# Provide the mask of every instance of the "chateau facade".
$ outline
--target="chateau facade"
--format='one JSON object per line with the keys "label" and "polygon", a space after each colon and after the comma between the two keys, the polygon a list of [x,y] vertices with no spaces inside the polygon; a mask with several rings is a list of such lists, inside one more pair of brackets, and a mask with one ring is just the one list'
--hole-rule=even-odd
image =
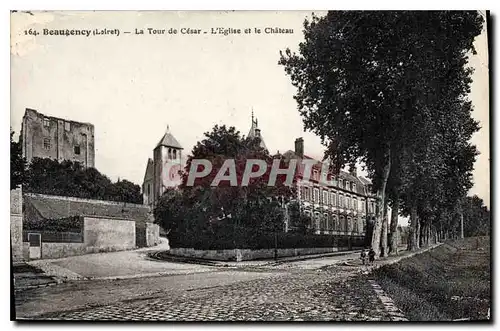
{"label": "chateau facade", "polygon": [[297,138],[295,142],[295,151],[289,150],[282,155],[287,159],[297,159],[298,166],[304,160],[310,160],[314,162],[308,180],[299,173],[296,180],[297,190],[297,200],[300,206],[300,212],[310,217],[311,223],[308,227],[318,234],[365,235],[367,220],[375,215],[376,200],[374,195],[370,193],[370,181],[363,177],[357,176],[356,172],[349,173],[342,170],[335,178],[321,172],[323,163],[304,154],[303,138]]}

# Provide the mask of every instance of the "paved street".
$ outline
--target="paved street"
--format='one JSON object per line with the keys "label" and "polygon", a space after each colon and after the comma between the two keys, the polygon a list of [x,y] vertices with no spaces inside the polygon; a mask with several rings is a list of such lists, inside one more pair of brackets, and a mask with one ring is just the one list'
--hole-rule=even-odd
{"label": "paved street", "polygon": [[[272,321],[298,320],[311,321],[330,321],[397,320],[377,294],[366,275],[362,275],[365,267],[357,265],[330,264],[333,256],[320,259],[282,263],[275,265],[255,267],[249,266],[236,269],[221,268],[188,274],[115,280],[76,281],[51,287],[24,291],[16,296],[16,310],[18,318],[52,319],[65,320],[121,320],[216,321],[239,320]],[[348,254],[345,259],[352,258]],[[349,263],[356,264],[356,260]]]}

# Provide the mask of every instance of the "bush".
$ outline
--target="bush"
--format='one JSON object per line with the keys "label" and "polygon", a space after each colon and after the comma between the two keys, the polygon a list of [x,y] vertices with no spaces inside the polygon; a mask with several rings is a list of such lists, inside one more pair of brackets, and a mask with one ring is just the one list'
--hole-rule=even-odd
{"label": "bush", "polygon": [[347,247],[349,246],[349,240],[352,247],[359,247],[363,246],[364,237],[352,237],[333,235],[307,235],[295,233],[286,233],[280,232],[276,234],[272,232],[262,232],[252,229],[230,226],[223,226],[209,230],[196,232],[196,231],[171,233],[169,237],[170,246],[177,248],[191,248],[203,250],[212,250],[233,249],[237,248],[244,249],[275,249],[275,239],[278,248]]}
{"label": "bush", "polygon": [[28,231],[28,230],[35,231],[42,231],[65,232],[81,232],[83,229],[83,217],[77,216],[74,216],[66,218],[40,221],[26,220],[23,221],[23,230]]}

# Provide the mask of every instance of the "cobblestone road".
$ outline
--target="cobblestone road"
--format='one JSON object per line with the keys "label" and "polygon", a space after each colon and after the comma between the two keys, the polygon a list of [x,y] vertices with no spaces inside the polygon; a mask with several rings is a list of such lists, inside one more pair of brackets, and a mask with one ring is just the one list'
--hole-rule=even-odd
{"label": "cobblestone road", "polygon": [[46,314],[36,317],[36,319],[79,320],[123,320],[156,321],[301,321],[388,321],[393,319],[365,277],[358,277],[360,267],[338,266],[316,270],[273,270],[273,277],[241,281],[236,283],[195,289],[190,289],[153,298],[140,298],[90,309]]}

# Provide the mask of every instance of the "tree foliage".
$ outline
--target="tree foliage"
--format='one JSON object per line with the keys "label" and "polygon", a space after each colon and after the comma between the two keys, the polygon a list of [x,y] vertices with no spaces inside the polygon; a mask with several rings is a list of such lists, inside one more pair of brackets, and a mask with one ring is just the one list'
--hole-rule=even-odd
{"label": "tree foliage", "polygon": [[[273,157],[265,150],[261,148],[259,138],[242,137],[234,127],[216,126],[210,132],[206,132],[204,138],[195,145],[188,159],[182,178],[182,183],[178,189],[169,190],[161,197],[155,210],[155,217],[164,228],[174,231],[182,232],[198,230],[203,231],[217,231],[224,228],[228,231],[234,231],[235,227],[252,228],[257,232],[280,231],[284,228],[284,214],[282,204],[287,201],[295,194],[293,187],[284,185],[285,176],[277,175],[276,185],[268,187],[268,181],[273,161],[277,158],[281,167],[286,167],[286,162],[279,157]],[[240,185],[248,161],[253,159],[264,160],[267,166],[266,173],[256,178],[251,178],[247,186]],[[187,184],[192,162],[198,159],[208,160],[212,166],[211,174],[195,180],[192,186]],[[221,181],[217,186],[212,186],[212,182],[226,160],[234,160],[237,182],[235,186],[231,185],[229,181]]]}
{"label": "tree foliage", "polygon": [[27,171],[27,180],[24,188],[26,192],[55,195],[68,196],[91,199],[108,200],[141,204],[143,201],[140,186],[126,180],[118,180],[115,184],[107,177],[94,168],[85,168],[78,162],[74,162],[67,160],[60,162],[47,158],[34,158],[28,166]]}
{"label": "tree foliage", "polygon": [[475,53],[473,40],[482,30],[483,18],[478,12],[450,11],[413,12],[397,11],[331,11],[323,17],[314,16],[304,22],[304,40],[295,53],[288,49],[281,53],[280,63],[297,89],[295,97],[306,128],[317,134],[326,148],[325,157],[332,159],[337,171],[345,165],[360,161],[365,164],[378,198],[377,215],[373,237],[374,250],[378,250],[382,222],[387,222],[383,211],[386,195],[393,206],[401,204],[403,214],[411,214],[409,248],[414,249],[417,224],[429,226],[434,222],[440,222],[443,212],[453,209],[471,186],[471,171],[477,151],[470,144],[470,137],[479,128],[471,117],[472,105],[467,98],[470,88],[472,69],[467,66],[468,56]]}
{"label": "tree foliage", "polygon": [[10,131],[10,175],[11,173],[10,188],[11,190],[15,189],[21,185],[26,181],[26,161],[22,155],[22,148],[21,143],[13,141],[14,131]]}

